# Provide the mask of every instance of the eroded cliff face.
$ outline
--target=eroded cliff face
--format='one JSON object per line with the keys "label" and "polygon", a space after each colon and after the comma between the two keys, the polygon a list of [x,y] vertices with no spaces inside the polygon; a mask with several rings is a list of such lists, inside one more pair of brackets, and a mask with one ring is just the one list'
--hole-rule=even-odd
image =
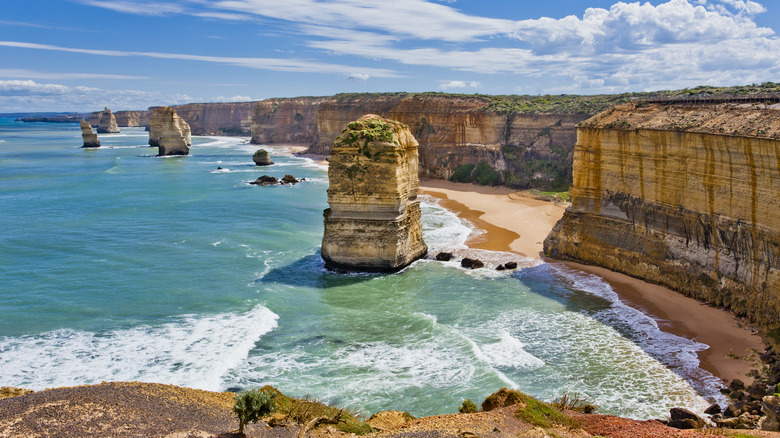
{"label": "eroded cliff face", "polygon": [[666,286],[718,306],[725,306],[758,322],[767,329],[780,328],[780,182],[780,108],[749,105],[682,105],[626,104],[581,123],[574,158],[574,183],[571,191],[572,205],[545,241],[545,251],[549,256],[598,265]]}
{"label": "eroded cliff face", "polygon": [[328,201],[330,208],[324,211],[324,232],[321,253],[327,267],[340,269],[370,271],[394,271],[402,268],[428,253],[422,237],[421,213],[417,193],[419,188],[417,142],[406,125],[374,115],[368,115],[348,124],[346,129],[334,142],[329,160],[329,178]]}
{"label": "eroded cliff face", "polygon": [[257,103],[252,116],[251,127],[251,144],[281,144],[309,146],[316,143],[318,137],[317,124],[319,106],[325,98],[307,97],[285,99],[268,99]]}
{"label": "eroded cliff face", "polygon": [[144,126],[148,127],[149,119],[151,115],[151,111],[118,111],[114,113],[118,127],[140,127]]}
{"label": "eroded cliff face", "polygon": [[177,112],[189,125],[193,135],[250,136],[252,111],[256,102],[239,102],[237,103],[196,103],[173,106]]}

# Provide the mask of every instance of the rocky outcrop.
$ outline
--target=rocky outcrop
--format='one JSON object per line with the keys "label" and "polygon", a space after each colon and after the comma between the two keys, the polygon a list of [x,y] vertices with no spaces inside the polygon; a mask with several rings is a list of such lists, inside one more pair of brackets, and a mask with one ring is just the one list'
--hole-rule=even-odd
{"label": "rocky outcrop", "polygon": [[250,136],[252,112],[256,102],[235,102],[233,103],[196,103],[174,106],[179,116],[187,122],[191,129],[192,135],[248,136]]}
{"label": "rocky outcrop", "polygon": [[97,133],[119,133],[120,130],[117,124],[115,116],[112,114],[111,110],[106,107],[102,113],[101,112],[99,123],[98,121]]}
{"label": "rocky outcrop", "polygon": [[188,155],[191,144],[191,137],[190,128],[186,121],[178,116],[177,112],[174,108],[168,107],[156,107],[150,120],[149,143],[150,146],[158,146],[159,149],[158,156],[175,155]]}
{"label": "rocky outcrop", "polygon": [[100,147],[101,145],[97,135],[93,131],[92,127],[87,121],[83,120],[80,122],[80,126],[82,134],[83,144],[82,148],[91,148]]}
{"label": "rocky outcrop", "polygon": [[253,159],[254,163],[258,166],[266,166],[274,164],[272,160],[271,160],[267,151],[263,149],[258,149],[253,155]]}
{"label": "rocky outcrop", "polygon": [[713,104],[709,105],[630,103],[600,114],[579,125],[574,160],[574,183],[571,190],[572,204],[544,242],[547,256],[598,265],[666,286],[718,306],[725,306],[756,321],[777,341],[777,329],[780,325],[780,166],[780,108],[757,105]]}
{"label": "rocky outcrop", "polygon": [[419,185],[417,143],[406,125],[374,115],[367,115],[349,124],[332,146],[329,161],[329,177],[328,202],[331,207],[324,212],[324,233],[321,252],[328,268],[369,271],[393,271],[403,268],[427,253],[427,247],[423,241],[419,202],[417,196]]}
{"label": "rocky outcrop", "polygon": [[[257,103],[254,109],[251,121],[251,144],[281,144],[309,146],[317,142],[318,135],[317,126],[319,105],[327,98],[307,97],[300,97],[287,99],[268,99]],[[366,113],[362,113],[351,119],[352,120]],[[331,140],[335,140],[335,135]]]}

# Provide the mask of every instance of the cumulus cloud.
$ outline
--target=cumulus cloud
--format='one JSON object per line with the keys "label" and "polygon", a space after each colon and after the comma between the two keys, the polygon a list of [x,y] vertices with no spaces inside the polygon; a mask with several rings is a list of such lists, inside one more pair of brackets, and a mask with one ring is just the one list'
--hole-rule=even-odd
{"label": "cumulus cloud", "polygon": [[362,73],[354,73],[347,76],[347,80],[349,81],[356,82],[363,82],[367,81],[370,77],[370,75]]}
{"label": "cumulus cloud", "polygon": [[481,83],[476,81],[462,81],[456,80],[454,81],[446,81],[441,83],[440,88],[445,90],[452,89],[477,88],[481,88]]}
{"label": "cumulus cloud", "polygon": [[162,93],[132,90],[107,90],[83,86],[72,87],[51,83],[39,83],[32,80],[0,80],[0,106],[6,111],[89,111],[106,106],[117,109],[144,109],[150,106],[164,104],[168,105],[188,103],[194,100],[189,96],[182,94],[166,94]]}

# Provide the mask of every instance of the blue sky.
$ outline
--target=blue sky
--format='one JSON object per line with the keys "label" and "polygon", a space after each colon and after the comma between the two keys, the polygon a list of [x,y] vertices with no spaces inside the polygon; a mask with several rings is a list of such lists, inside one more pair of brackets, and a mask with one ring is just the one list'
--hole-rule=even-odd
{"label": "blue sky", "polygon": [[494,94],[587,94],[658,90],[708,85],[732,85],[780,81],[780,0],[664,0],[639,3],[596,0],[332,0],[0,0],[0,112],[29,111],[92,111],[107,106],[115,110],[142,109],[152,105],[203,102],[260,100],[265,98],[336,94],[340,92],[431,91]]}

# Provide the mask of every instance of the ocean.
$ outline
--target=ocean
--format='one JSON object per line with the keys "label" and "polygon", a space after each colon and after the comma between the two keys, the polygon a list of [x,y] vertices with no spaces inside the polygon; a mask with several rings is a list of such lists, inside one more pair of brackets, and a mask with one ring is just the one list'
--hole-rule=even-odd
{"label": "ocean", "polygon": [[[708,346],[661,331],[654,320],[620,301],[609,285],[596,276],[512,254],[467,249],[465,242],[476,229],[427,197],[422,197],[424,237],[432,253],[454,249],[494,263],[513,260],[521,263],[518,271],[464,270],[456,263],[422,259],[396,274],[342,274],[326,271],[319,254],[328,181],[326,168],[281,146],[265,146],[276,165],[257,168],[250,157],[258,147],[236,137],[194,137],[190,156],[158,158],[143,128],[123,128],[120,134],[100,134],[103,148],[83,149],[78,125],[0,121],[0,385],[36,389],[114,381],[158,382],[218,391],[273,385],[289,395],[313,397],[370,413],[390,409],[405,410],[416,416],[455,413],[465,397],[479,402],[501,387],[515,388],[548,402],[565,393],[578,393],[599,406],[599,412],[641,419],[666,417],[671,406],[701,411],[713,401],[722,401],[718,379],[700,368],[696,353]],[[288,173],[307,180],[292,186],[259,187],[247,183],[266,173],[280,178]]]}

